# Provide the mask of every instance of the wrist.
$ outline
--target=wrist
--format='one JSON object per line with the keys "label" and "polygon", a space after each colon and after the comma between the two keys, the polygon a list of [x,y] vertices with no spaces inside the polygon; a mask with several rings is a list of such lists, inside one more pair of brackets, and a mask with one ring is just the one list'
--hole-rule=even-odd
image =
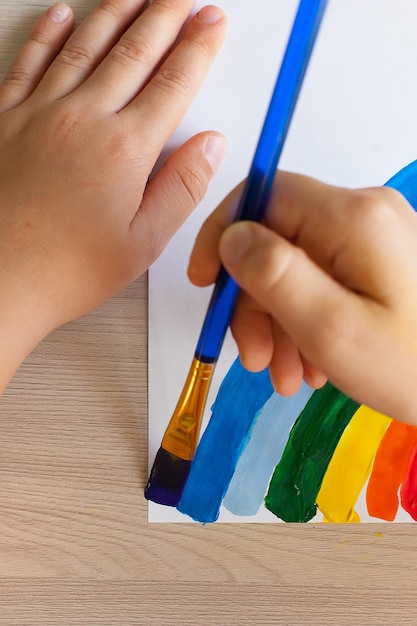
{"label": "wrist", "polygon": [[46,317],[42,312],[41,302],[26,289],[20,287],[16,284],[7,286],[0,283],[0,395],[4,391],[9,382],[25,359],[36,346],[52,329],[48,323]]}

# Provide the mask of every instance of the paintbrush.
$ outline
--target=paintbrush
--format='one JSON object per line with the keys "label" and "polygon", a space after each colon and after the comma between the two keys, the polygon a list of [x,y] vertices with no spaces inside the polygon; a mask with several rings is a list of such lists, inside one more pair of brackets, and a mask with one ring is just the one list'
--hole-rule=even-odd
{"label": "paintbrush", "polygon": [[[191,366],[184,387],[155,458],[145,491],[145,497],[157,503],[172,506],[178,505],[196,450],[207,395],[214,370],[234,310],[239,288],[233,280],[222,267],[217,278]],[[247,180],[238,203],[235,220],[246,220],[261,221],[265,213],[278,163],[301,86],[327,2],[327,0],[300,0],[296,15]]]}

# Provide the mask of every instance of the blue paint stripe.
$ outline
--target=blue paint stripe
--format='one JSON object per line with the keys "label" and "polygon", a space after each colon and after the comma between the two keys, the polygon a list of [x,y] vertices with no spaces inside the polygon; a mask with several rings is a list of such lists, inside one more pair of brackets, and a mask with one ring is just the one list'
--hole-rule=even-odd
{"label": "blue paint stripe", "polygon": [[181,512],[200,522],[213,522],[218,518],[221,504],[242,452],[249,439],[253,425],[257,415],[273,392],[268,370],[257,373],[250,373],[242,367],[240,360],[236,359],[224,379],[212,408],[212,416],[199,444],[181,500],[177,508]]}
{"label": "blue paint stripe", "polygon": [[417,210],[417,159],[405,167],[392,177],[385,185],[386,186],[391,187],[401,192],[415,210]]}
{"label": "blue paint stripe", "polygon": [[235,515],[244,516],[255,515],[263,502],[271,476],[283,453],[292,427],[313,393],[313,389],[303,383],[298,393],[290,397],[285,397],[275,394],[269,399],[261,411],[253,427],[250,439],[238,463],[222,505]]}

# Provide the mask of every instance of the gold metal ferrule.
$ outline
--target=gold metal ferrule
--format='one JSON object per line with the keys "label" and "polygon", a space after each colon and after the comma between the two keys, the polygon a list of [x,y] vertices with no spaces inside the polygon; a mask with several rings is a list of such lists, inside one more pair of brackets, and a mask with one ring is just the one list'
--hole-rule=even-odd
{"label": "gold metal ferrule", "polygon": [[194,357],[183,389],[174,412],[163,437],[161,445],[163,449],[185,460],[192,460],[196,451],[206,399],[215,365],[215,363],[204,363]]}

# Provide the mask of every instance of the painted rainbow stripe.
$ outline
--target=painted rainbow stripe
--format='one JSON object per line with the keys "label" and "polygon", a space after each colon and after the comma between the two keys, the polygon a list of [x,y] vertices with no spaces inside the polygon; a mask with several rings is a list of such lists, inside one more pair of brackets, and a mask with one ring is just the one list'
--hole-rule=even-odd
{"label": "painted rainbow stripe", "polygon": [[[254,516],[263,505],[280,520],[291,522],[305,522],[315,519],[331,522],[344,523],[361,521],[356,508],[359,495],[365,493],[365,502],[369,517],[394,522],[400,507],[417,521],[417,428],[399,423],[348,398],[329,383],[323,388],[314,392],[305,385],[292,398],[284,398],[273,392],[267,371],[255,374],[247,372],[237,358],[223,380],[212,408],[212,416],[198,446],[195,458],[178,507],[179,511],[202,523],[217,521],[222,506],[238,516]],[[386,185],[400,191],[417,210],[417,160],[395,175]]]}

